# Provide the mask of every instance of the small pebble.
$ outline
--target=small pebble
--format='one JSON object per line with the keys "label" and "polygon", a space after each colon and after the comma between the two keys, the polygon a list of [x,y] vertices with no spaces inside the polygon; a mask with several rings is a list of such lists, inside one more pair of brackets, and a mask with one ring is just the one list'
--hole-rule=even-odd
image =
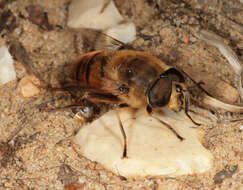
{"label": "small pebble", "polygon": [[40,87],[40,83],[39,79],[32,75],[31,76],[27,76],[21,79],[20,83],[19,81],[19,86],[20,92],[22,96],[27,98],[28,97],[32,97],[39,94],[40,90],[39,85]]}

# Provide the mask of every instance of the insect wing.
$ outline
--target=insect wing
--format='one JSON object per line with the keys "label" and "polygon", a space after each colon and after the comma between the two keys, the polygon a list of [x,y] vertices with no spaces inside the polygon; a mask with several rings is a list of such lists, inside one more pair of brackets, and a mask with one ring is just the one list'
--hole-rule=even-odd
{"label": "insect wing", "polygon": [[84,43],[86,47],[90,47],[92,51],[93,50],[112,50],[129,49],[133,49],[132,46],[131,46],[120,41],[106,34],[99,30],[84,28],[80,29],[74,31],[78,34],[75,35],[80,35],[80,31],[82,36],[83,42]]}

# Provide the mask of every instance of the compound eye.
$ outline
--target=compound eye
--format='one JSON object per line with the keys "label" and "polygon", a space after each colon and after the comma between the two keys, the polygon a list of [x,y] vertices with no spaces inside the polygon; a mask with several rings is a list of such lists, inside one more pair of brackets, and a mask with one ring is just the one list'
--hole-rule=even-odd
{"label": "compound eye", "polygon": [[172,91],[172,86],[171,82],[169,78],[161,78],[157,80],[150,89],[148,93],[148,97],[149,103],[152,107],[160,107],[164,106],[169,103]]}
{"label": "compound eye", "polygon": [[176,85],[176,92],[182,92],[182,87],[180,85]]}

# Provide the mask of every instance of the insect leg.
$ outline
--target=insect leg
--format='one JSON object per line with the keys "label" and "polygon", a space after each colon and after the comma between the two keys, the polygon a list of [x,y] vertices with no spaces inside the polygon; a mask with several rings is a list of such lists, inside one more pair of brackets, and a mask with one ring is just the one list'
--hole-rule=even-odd
{"label": "insect leg", "polygon": [[92,102],[103,103],[118,103],[121,101],[117,98],[118,97],[111,94],[99,93],[89,93],[85,95],[84,98]]}
{"label": "insect leg", "polygon": [[48,87],[47,90],[53,92],[58,92],[56,91],[64,92],[68,92],[72,97],[76,97],[76,96],[74,92],[74,91],[78,91],[80,88],[80,86],[74,85],[70,85],[68,86],[64,86],[59,88],[57,87]]}
{"label": "insect leg", "polygon": [[152,115],[152,108],[149,106],[147,106],[146,109],[147,113],[152,117],[161,123],[174,133],[176,137],[182,141],[185,139],[177,133],[175,129],[172,129],[174,128],[167,123],[156,117]]}
{"label": "insect leg", "polygon": [[123,154],[122,158],[127,158],[127,137],[123,126],[118,112],[119,111],[115,110],[116,115],[118,119],[120,129],[123,136],[124,142],[123,150]]}
{"label": "insect leg", "polygon": [[[94,102],[113,103],[119,103],[119,99],[115,96],[110,94],[92,93],[91,93],[87,95],[86,98],[87,99]],[[127,156],[127,137],[123,126],[118,112],[119,111],[115,110],[118,120],[120,129],[124,140],[123,153],[123,154],[122,158],[126,158]]]}
{"label": "insect leg", "polygon": [[62,107],[58,107],[49,109],[45,109],[42,111],[50,112],[63,111],[68,109],[75,108],[82,106],[83,105],[72,104],[70,105],[69,105]]}

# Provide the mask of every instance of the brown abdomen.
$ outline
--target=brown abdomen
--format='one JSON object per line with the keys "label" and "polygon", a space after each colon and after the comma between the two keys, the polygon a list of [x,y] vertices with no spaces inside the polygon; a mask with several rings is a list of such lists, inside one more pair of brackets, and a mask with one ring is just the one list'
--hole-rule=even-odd
{"label": "brown abdomen", "polygon": [[73,64],[71,68],[71,78],[76,81],[82,86],[90,88],[98,89],[102,87],[102,78],[104,74],[103,68],[107,63],[105,56],[102,51],[93,51],[95,52],[88,53],[82,56],[75,62]]}

